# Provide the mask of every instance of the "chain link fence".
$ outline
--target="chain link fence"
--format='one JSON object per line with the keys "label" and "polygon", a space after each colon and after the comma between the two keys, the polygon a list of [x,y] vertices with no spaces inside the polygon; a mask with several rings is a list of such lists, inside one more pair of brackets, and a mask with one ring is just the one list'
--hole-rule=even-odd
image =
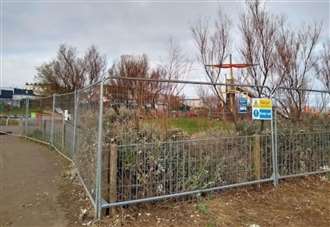
{"label": "chain link fence", "polygon": [[[323,91],[280,88],[273,94],[273,117],[271,121],[253,121],[251,105],[255,87],[246,85],[211,84],[206,82],[186,81],[166,81],[125,78],[111,78],[68,94],[56,94],[50,97],[22,100],[19,107],[15,107],[18,133],[47,143],[73,162],[78,172],[78,176],[95,208],[96,216],[100,218],[102,209],[117,206],[183,196],[233,187],[271,182],[277,185],[279,179],[310,174],[330,172],[330,137],[329,92]],[[2,110],[0,125],[5,126],[14,111],[8,106]],[[244,109],[240,108],[239,99],[244,96],[248,103]]]}

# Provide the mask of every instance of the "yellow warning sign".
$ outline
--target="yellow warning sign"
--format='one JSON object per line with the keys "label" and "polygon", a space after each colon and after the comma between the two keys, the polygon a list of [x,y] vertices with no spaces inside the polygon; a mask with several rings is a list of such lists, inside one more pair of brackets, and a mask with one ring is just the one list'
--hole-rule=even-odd
{"label": "yellow warning sign", "polygon": [[272,120],[272,100],[267,98],[253,98],[252,101],[252,119],[255,120]]}
{"label": "yellow warning sign", "polygon": [[252,102],[252,106],[253,108],[268,109],[272,109],[272,100],[267,98],[256,98],[255,99],[254,98]]}

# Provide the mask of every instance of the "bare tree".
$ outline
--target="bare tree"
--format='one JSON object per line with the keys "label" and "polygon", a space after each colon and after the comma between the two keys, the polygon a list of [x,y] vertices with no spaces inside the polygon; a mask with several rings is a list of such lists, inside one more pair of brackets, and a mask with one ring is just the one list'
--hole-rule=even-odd
{"label": "bare tree", "polygon": [[45,63],[40,66],[36,68],[37,72],[37,74],[35,77],[35,79],[39,85],[43,88],[38,92],[42,95],[46,95],[56,93],[61,93],[65,92],[65,88],[62,83],[60,78],[54,75],[54,71],[53,69],[54,65],[54,61],[53,61],[49,63]]}
{"label": "bare tree", "polygon": [[[203,65],[206,75],[209,81],[214,84],[224,80],[224,78],[221,78],[221,68],[215,68],[208,65],[215,64],[222,64],[228,56],[228,50],[230,46],[230,39],[229,35],[230,31],[230,25],[231,23],[228,17],[224,15],[219,10],[218,16],[214,23],[214,26],[211,27],[209,21],[201,18],[191,29],[198,51],[198,58],[199,62]],[[213,85],[213,91],[223,105],[225,104],[225,98],[222,91],[215,85]]]}
{"label": "bare tree", "polygon": [[37,74],[35,79],[39,83],[49,85],[47,89],[44,91],[45,95],[54,93],[58,93],[69,92],[82,88],[86,85],[91,84],[99,80],[106,67],[106,57],[100,55],[96,48],[93,46],[86,52],[85,56],[81,57],[77,55],[77,49],[73,47],[67,46],[63,44],[59,48],[56,58],[49,63],[45,63],[38,67],[37,68]]}
{"label": "bare tree", "polygon": [[133,102],[141,107],[149,104],[155,106],[158,98],[164,88],[161,82],[154,82],[139,80],[130,80],[120,79],[121,78],[129,78],[152,79],[157,80],[165,78],[166,73],[163,69],[159,67],[154,69],[150,69],[149,62],[147,57],[144,53],[144,55],[127,55],[121,56],[120,61],[114,64],[109,71],[109,77],[120,77],[118,79],[114,79],[110,80],[110,89],[111,87],[110,95],[114,98],[119,102],[124,103]]}
{"label": "bare tree", "polygon": [[325,89],[329,90],[330,92],[330,41],[326,42],[328,43],[323,44],[323,47],[321,52],[319,61],[317,65],[316,64],[316,69],[318,76],[318,78],[321,82]]}
{"label": "bare tree", "polygon": [[64,45],[61,45],[58,52],[56,61],[55,59],[53,69],[54,73],[53,75],[59,78],[63,85],[66,91],[72,91],[76,89],[76,88],[80,88],[84,85],[86,78],[84,78],[85,70],[86,70],[81,59],[78,58],[76,48],[72,47],[68,47]]}
{"label": "bare tree", "polygon": [[302,27],[299,31],[295,32],[294,30],[285,28],[282,27],[280,37],[276,44],[278,56],[277,69],[279,75],[283,75],[283,86],[290,89],[282,89],[278,92],[279,100],[283,110],[291,117],[296,120],[301,119],[301,115],[308,101],[309,92],[302,90],[303,89],[308,89],[310,85],[310,80],[313,79],[314,71],[317,61],[317,57],[314,52],[319,39],[321,29],[320,25],[316,24],[312,26],[311,25]]}
{"label": "bare tree", "polygon": [[[166,58],[162,62],[164,63],[159,66],[158,72],[161,72],[162,76],[160,78],[168,80],[181,80],[185,78],[191,70],[191,66],[192,64],[191,60],[186,57],[181,48],[174,40],[173,38],[170,38],[168,44],[167,51],[168,49]],[[173,102],[169,99],[179,100],[177,98],[180,94],[184,87],[183,84],[176,83],[172,83],[162,83],[162,86],[160,86],[162,94],[165,98],[165,102],[169,105],[169,109],[171,103],[178,103],[177,101]]]}
{"label": "bare tree", "polygon": [[205,107],[211,112],[219,112],[219,108],[220,108],[218,100],[216,96],[212,94],[208,88],[204,86],[199,86],[197,89],[197,94],[204,107]]}
{"label": "bare tree", "polygon": [[[323,44],[322,50],[319,58],[315,68],[319,80],[322,84],[324,88],[330,92],[330,41],[328,40],[327,42]],[[320,112],[327,111],[327,108],[330,102],[329,97],[329,93],[322,93],[321,95],[321,99],[318,99],[317,105]]]}
{"label": "bare tree", "polygon": [[[277,87],[281,85],[283,75],[277,76],[274,73],[276,66],[276,44],[280,25],[284,23],[283,18],[270,14],[260,0],[256,0],[252,1],[247,1],[246,6],[246,11],[241,15],[240,28],[242,35],[243,46],[240,49],[241,56],[246,63],[251,64],[258,64],[258,66],[248,68],[245,80],[245,83],[257,86],[253,89],[256,97],[269,96],[275,91]],[[263,87],[261,87],[266,85],[272,87],[271,93]]]}
{"label": "bare tree", "polygon": [[[172,80],[177,80],[184,79],[188,74],[190,72],[192,63],[191,62],[184,54],[180,46],[175,42],[173,38],[170,38],[168,44],[168,48],[167,46],[168,52],[166,58],[164,62],[160,67],[164,70],[165,74],[165,78],[163,79]],[[179,93],[182,89],[182,85],[180,88],[179,84],[169,84],[166,92],[169,94],[174,95],[175,93]]]}
{"label": "bare tree", "polygon": [[327,106],[328,108],[330,101],[329,94],[327,93],[319,93],[318,92],[317,97],[316,97],[311,101],[314,102],[315,102],[316,111],[318,111],[320,113],[328,111],[328,110]]}
{"label": "bare tree", "polygon": [[[191,63],[183,53],[179,45],[172,39],[169,39],[168,52],[166,57],[161,64],[153,68],[149,67],[149,61],[146,55],[137,56],[127,55],[122,56],[119,62],[115,63],[109,71],[110,78],[112,76],[126,78],[137,78],[159,80],[178,80],[185,77],[188,73],[190,71]],[[112,81],[112,85],[113,89],[116,88],[118,93],[126,93],[121,95],[122,101],[130,99],[134,99],[139,105],[146,104],[150,104],[155,107],[156,103],[160,101],[160,96],[162,100],[161,101],[167,104],[170,109],[170,103],[177,103],[177,101],[173,102],[173,100],[177,100],[177,97],[183,88],[180,84],[176,83],[167,82],[128,80],[117,79]],[[118,91],[120,87],[122,91]]]}
{"label": "bare tree", "polygon": [[[129,55],[124,55],[120,57],[120,61],[114,64],[109,71],[109,75],[112,76],[124,78],[149,78],[149,72],[148,74],[149,66],[148,60],[146,55],[137,56]],[[142,81],[125,80],[118,79],[111,81],[111,85],[115,90],[112,91],[113,95],[116,95],[117,99],[123,100],[127,102],[130,100],[135,102],[141,105],[144,103],[143,91],[145,91],[147,86],[148,86],[146,82]]]}
{"label": "bare tree", "polygon": [[88,84],[92,84],[96,82],[101,79],[105,74],[107,65],[106,61],[106,57],[105,55],[101,55],[94,45],[93,44],[87,51],[84,57],[83,61],[85,65],[86,69]]}

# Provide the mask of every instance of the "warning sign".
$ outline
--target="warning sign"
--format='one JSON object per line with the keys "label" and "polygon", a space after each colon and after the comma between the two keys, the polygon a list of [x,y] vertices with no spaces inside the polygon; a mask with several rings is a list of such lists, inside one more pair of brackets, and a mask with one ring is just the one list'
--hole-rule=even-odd
{"label": "warning sign", "polygon": [[252,101],[252,119],[255,120],[271,120],[272,118],[272,100],[267,98],[253,98]]}

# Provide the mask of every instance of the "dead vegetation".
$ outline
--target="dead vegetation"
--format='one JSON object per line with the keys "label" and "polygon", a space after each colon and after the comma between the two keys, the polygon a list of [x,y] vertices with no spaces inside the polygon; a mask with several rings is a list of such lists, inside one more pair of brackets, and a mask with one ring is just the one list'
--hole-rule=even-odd
{"label": "dead vegetation", "polygon": [[297,226],[329,226],[330,222],[330,200],[328,199],[330,195],[330,185],[329,176],[315,176],[309,177],[285,180],[276,188],[269,184],[262,185],[259,192],[253,187],[228,190],[206,195],[208,196],[199,196],[184,202],[170,201],[154,204],[149,204],[134,206],[127,208],[118,208],[112,216],[104,219],[98,226],[189,226]]}

